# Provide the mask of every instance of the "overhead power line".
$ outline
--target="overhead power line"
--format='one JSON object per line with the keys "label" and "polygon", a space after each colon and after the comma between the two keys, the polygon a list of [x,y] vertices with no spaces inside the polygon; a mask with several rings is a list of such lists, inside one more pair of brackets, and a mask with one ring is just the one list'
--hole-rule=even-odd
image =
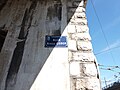
{"label": "overhead power line", "polygon": [[114,49],[120,48],[120,46],[115,46],[117,47],[110,48],[106,50],[96,53],[94,54],[97,55],[98,55],[111,50]]}
{"label": "overhead power line", "polygon": [[107,67],[118,68],[120,69],[120,66],[110,66],[98,64],[98,66],[103,67]]}
{"label": "overhead power line", "polygon": [[[102,32],[105,40],[108,47],[109,49],[110,47],[108,41],[103,29],[101,22],[99,18],[96,10],[92,0],[90,0],[93,7],[93,9],[98,20],[98,22],[100,26]],[[116,65],[116,63],[112,53],[110,53],[113,61]]]}
{"label": "overhead power line", "polygon": [[[98,64],[99,68],[103,70],[111,71],[119,74],[120,76],[120,66],[109,66]],[[118,71],[118,69],[119,69],[119,70]]]}
{"label": "overhead power line", "polygon": [[108,80],[107,81],[105,77],[104,76],[104,80],[100,81],[103,83],[107,83],[114,82],[120,79],[120,71],[119,73],[120,69],[120,66],[110,66],[99,64],[98,65],[101,70],[112,71],[110,72],[114,73],[112,76],[112,78]]}

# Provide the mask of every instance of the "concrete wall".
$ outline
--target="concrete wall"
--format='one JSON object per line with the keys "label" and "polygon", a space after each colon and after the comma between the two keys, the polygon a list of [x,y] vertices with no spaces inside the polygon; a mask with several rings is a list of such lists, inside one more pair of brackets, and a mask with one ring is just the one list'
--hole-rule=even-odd
{"label": "concrete wall", "polygon": [[[2,31],[8,31],[4,44],[0,53],[0,90],[30,90],[28,89],[35,90],[46,90],[50,89],[55,90],[58,86],[62,87],[56,90],[63,90],[64,90],[68,88],[67,84],[69,76],[68,64],[67,60],[67,55],[68,49],[66,48],[45,48],[45,36],[48,35],[59,35],[59,36],[63,35],[67,36],[64,29],[67,24],[66,11],[66,3],[67,2],[58,0],[42,1],[32,0],[34,1],[26,0],[18,0],[20,1],[14,0],[7,0],[5,1],[1,1],[0,22],[0,26]],[[38,89],[34,89],[38,87],[32,88],[31,88],[32,84],[34,83],[36,78],[38,78],[40,72],[42,76],[40,76],[40,78],[44,79],[39,81],[41,87]],[[50,85],[46,87],[47,84]]]}
{"label": "concrete wall", "polygon": [[[2,48],[0,54],[0,90],[79,90],[85,90],[87,87],[90,90],[99,90],[100,86],[99,85],[99,77],[97,78],[98,73],[95,58],[92,52],[92,46],[90,42],[91,39],[89,35],[89,29],[87,26],[87,22],[85,14],[85,6],[86,0],[29,0],[2,0],[0,3],[0,31],[7,33],[6,37],[4,34],[4,38],[2,41],[5,39],[4,43],[5,44],[1,43]],[[45,36],[47,35],[67,36],[68,44],[68,48],[48,48],[44,47],[45,45]],[[83,79],[84,83],[80,88],[82,82],[79,79],[71,78],[71,75],[75,75],[78,74],[82,76],[81,72],[82,72],[80,68],[87,67],[85,66],[90,66],[85,70],[88,74],[92,72],[92,75],[95,77],[91,81]],[[78,63],[74,62],[74,60],[77,61],[85,60],[92,61],[91,66],[86,64],[82,66],[80,62]],[[79,53],[81,49],[84,49],[85,52],[82,51],[82,53]],[[93,88],[96,84],[97,81],[97,89]],[[93,82],[90,86],[88,82]],[[84,40],[90,41],[85,43]],[[91,53],[84,53],[89,51]],[[94,69],[94,72],[91,70]],[[77,85],[77,81],[79,82]],[[85,86],[86,88],[82,87]],[[91,69],[88,68],[91,67]]]}

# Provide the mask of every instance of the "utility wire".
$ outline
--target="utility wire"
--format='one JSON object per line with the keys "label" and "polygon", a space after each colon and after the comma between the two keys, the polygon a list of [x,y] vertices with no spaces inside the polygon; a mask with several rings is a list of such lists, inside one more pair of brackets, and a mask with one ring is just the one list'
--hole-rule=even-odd
{"label": "utility wire", "polygon": [[[110,71],[114,72],[114,81],[116,79],[120,79],[120,72],[118,72],[118,68],[119,70],[120,68],[119,66],[109,66],[98,64],[99,68],[102,70]],[[111,81],[110,79],[109,81]],[[106,82],[108,82],[107,80]],[[117,69],[117,70],[116,71],[116,69]]]}
{"label": "utility wire", "polygon": [[120,66],[109,66],[98,64],[98,66],[103,67],[107,67],[118,68],[120,69]]}
{"label": "utility wire", "polygon": [[115,46],[117,47],[110,48],[106,50],[96,53],[94,54],[97,55],[98,55],[111,50],[114,49],[120,48],[120,46]]}
{"label": "utility wire", "polygon": [[110,71],[114,72],[114,79],[120,79],[120,72],[118,72],[109,68],[108,69],[104,68],[100,68],[100,69]]}
{"label": "utility wire", "polygon": [[118,73],[120,73],[120,72],[118,72],[114,70],[111,68],[100,68],[100,69],[112,71]]}
{"label": "utility wire", "polygon": [[[90,0],[94,10],[95,14],[97,18],[102,32],[105,40],[109,49],[110,49],[110,48],[107,38],[105,34],[101,23],[96,10],[92,0]],[[110,53],[114,63],[116,64],[115,60],[112,53]]]}
{"label": "utility wire", "polygon": [[[105,40],[109,49],[98,53],[96,55],[103,53],[106,51],[110,51],[108,50],[114,49],[112,48],[110,48],[107,38],[105,34],[101,23],[97,13],[94,5],[92,0],[90,0],[94,10],[96,16],[98,20],[98,22],[100,26],[102,32]],[[115,69],[120,69],[120,67],[118,66],[109,66],[101,65],[99,64],[98,66],[105,66],[103,67],[105,68],[102,68],[100,67],[100,69],[114,72],[114,73],[118,73],[118,75],[114,75],[115,78],[118,78],[120,74],[120,72],[115,71]],[[110,53],[112,58],[113,62],[116,63],[112,53]],[[116,47],[113,48],[118,48],[118,46]],[[107,68],[106,69],[105,67],[109,67]],[[120,47],[120,46],[119,46],[119,47]]]}
{"label": "utility wire", "polygon": [[117,68],[117,70],[120,69],[120,66],[109,66],[98,64],[99,68],[103,70],[107,70],[115,72],[119,74],[120,74],[120,71],[116,71]]}
{"label": "utility wire", "polygon": [[[100,69],[104,70],[111,71],[115,73],[119,74],[120,77],[120,72],[116,71],[115,68],[104,68],[100,67]],[[118,75],[113,75],[116,76],[118,77]]]}

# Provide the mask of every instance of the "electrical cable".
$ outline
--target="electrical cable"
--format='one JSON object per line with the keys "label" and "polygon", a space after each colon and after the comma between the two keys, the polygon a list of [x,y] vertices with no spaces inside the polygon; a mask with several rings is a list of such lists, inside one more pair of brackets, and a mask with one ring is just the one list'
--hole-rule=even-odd
{"label": "electrical cable", "polygon": [[98,65],[100,69],[112,71],[117,73],[120,74],[120,72],[114,70],[117,69],[117,70],[120,69],[120,67],[118,66],[107,66],[98,64]]}
{"label": "electrical cable", "polygon": [[105,70],[114,71],[112,72],[120,73],[120,72],[116,72],[116,71],[110,68],[101,68],[99,69]]}
{"label": "electrical cable", "polygon": [[[107,38],[105,34],[101,23],[96,10],[92,0],[90,0],[94,10],[96,16],[98,20],[98,22],[100,26],[102,32],[105,40],[108,47],[108,50],[103,51],[98,53],[95,54],[98,55],[107,51],[117,48],[119,48],[120,46],[114,47],[115,48],[110,48]],[[102,69],[110,71],[117,73],[119,74],[117,75],[116,76],[117,79],[119,77],[120,79],[119,75],[120,75],[120,72],[116,72],[115,69],[120,69],[120,67],[118,66],[109,66],[109,68],[100,68]],[[116,64],[115,60],[113,56],[112,52],[110,52],[113,62]],[[100,65],[106,67],[108,66]],[[115,75],[113,76],[115,77]]]}
{"label": "electrical cable", "polygon": [[107,67],[118,68],[120,69],[120,66],[109,66],[98,64],[98,66]]}
{"label": "electrical cable", "polygon": [[95,55],[98,55],[104,53],[113,49],[115,49],[120,48],[120,46],[115,46],[117,47],[110,48],[106,50],[96,53]]}
{"label": "electrical cable", "polygon": [[[98,64],[99,68],[103,70],[110,71],[114,72],[114,80],[117,80],[115,79],[119,80],[120,78],[120,72],[118,72],[118,68],[119,70],[120,68],[119,66],[109,66]],[[117,70],[116,71],[116,69],[117,69]]]}
{"label": "electrical cable", "polygon": [[[101,23],[96,10],[92,0],[90,0],[94,10],[96,16],[98,20],[99,24],[101,28],[101,30],[103,34],[105,40],[109,49],[110,49],[110,48],[107,38],[105,34]],[[110,53],[113,61],[116,65],[116,63],[112,53]]]}

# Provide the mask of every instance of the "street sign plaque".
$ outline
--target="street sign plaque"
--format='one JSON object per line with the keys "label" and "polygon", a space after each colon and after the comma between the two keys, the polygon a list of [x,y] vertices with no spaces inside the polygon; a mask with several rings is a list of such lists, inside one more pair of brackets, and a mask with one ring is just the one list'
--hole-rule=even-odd
{"label": "street sign plaque", "polygon": [[67,37],[65,36],[50,36],[46,35],[45,38],[45,47],[51,48],[50,47],[52,48],[55,47],[67,47]]}

